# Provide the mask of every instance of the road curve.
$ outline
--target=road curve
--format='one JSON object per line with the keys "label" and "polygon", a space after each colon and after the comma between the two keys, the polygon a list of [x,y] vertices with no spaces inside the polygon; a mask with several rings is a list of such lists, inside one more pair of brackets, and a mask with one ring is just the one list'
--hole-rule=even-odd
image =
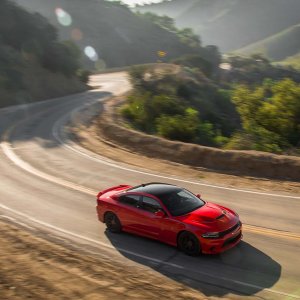
{"label": "road curve", "polygon": [[[105,248],[112,252],[145,266],[150,267],[167,276],[197,289],[206,295],[233,298],[295,299],[300,299],[300,270],[299,266],[300,228],[300,196],[274,193],[259,193],[215,186],[189,180],[188,178],[175,178],[165,174],[153,174],[149,171],[118,163],[85,150],[71,141],[65,129],[70,119],[74,122],[84,115],[95,113],[101,109],[101,101],[113,94],[120,94],[129,89],[125,73],[114,73],[94,76],[91,83],[99,89],[80,94],[33,104],[8,108],[0,110],[0,132],[2,136],[0,158],[0,213],[2,217],[9,217],[28,226],[40,226],[61,235]],[[245,224],[244,240],[238,247],[219,256],[204,256],[197,258],[186,257],[175,249],[152,241],[128,235],[111,235],[105,232],[105,227],[97,221],[95,213],[95,193],[105,187],[122,183],[137,184],[151,181],[162,181],[182,185],[196,193],[201,192],[204,199],[226,205],[237,210]]]}

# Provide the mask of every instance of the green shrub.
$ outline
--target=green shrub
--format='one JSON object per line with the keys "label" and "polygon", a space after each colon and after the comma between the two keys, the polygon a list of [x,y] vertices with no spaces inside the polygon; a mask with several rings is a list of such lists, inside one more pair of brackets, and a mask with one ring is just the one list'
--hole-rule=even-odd
{"label": "green shrub", "polygon": [[91,75],[91,72],[88,70],[82,69],[78,69],[77,71],[77,75],[80,81],[86,84],[88,83],[90,75]]}

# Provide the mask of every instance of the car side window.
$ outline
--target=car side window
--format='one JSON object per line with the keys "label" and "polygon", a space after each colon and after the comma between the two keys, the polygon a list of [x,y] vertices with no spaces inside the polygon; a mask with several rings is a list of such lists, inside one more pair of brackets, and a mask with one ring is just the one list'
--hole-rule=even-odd
{"label": "car side window", "polygon": [[144,210],[149,212],[154,213],[162,209],[161,205],[154,199],[149,197],[143,196],[142,200],[142,204],[140,208]]}
{"label": "car side window", "polygon": [[138,195],[124,195],[120,197],[119,200],[121,203],[129,206],[137,207],[140,199],[140,196]]}

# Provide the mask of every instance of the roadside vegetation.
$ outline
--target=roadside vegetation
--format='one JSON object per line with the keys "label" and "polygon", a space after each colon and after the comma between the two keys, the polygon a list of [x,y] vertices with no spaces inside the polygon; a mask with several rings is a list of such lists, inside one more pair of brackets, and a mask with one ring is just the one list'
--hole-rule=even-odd
{"label": "roadside vegetation", "polygon": [[168,31],[176,34],[179,38],[181,42],[191,47],[192,48],[200,48],[201,44],[201,42],[199,36],[193,32],[194,31],[190,28],[179,29],[176,27],[174,19],[165,15],[164,16],[160,16],[156,14],[150,12],[142,13],[138,12],[136,13],[140,18],[148,20],[164,29]]}
{"label": "roadside vegetation", "polygon": [[131,69],[130,76],[132,84],[134,88],[126,104],[121,108],[121,113],[131,127],[144,132],[161,136],[168,139],[227,149],[254,150],[285,154],[300,155],[300,74],[296,70],[275,66],[269,61],[260,55],[255,55],[248,57],[231,56],[222,61],[225,69],[215,68],[217,61],[211,62],[200,54],[182,57],[176,60],[166,68],[163,64],[150,67],[135,67]]}
{"label": "roadside vegetation", "polygon": [[12,2],[7,0],[2,0],[0,4],[0,107],[9,105],[26,103],[42,99],[61,96],[67,94],[83,91],[86,87],[85,83],[87,79],[83,70],[80,70],[79,60],[81,55],[79,50],[71,41],[59,42],[57,31],[45,18],[38,14],[29,13]]}
{"label": "roadside vegetation", "polygon": [[267,79],[262,85],[252,88],[250,88],[246,85],[237,86],[232,93],[232,100],[236,107],[241,117],[242,123],[242,131],[235,132],[226,147],[230,149],[249,149],[265,151],[277,153],[288,152],[292,152],[300,154],[299,150],[300,142],[300,85],[290,79],[285,79],[277,82],[273,82]]}
{"label": "roadside vegetation", "polygon": [[128,103],[122,110],[122,114],[131,123],[133,127],[151,134],[158,134],[164,137],[171,139],[211,146],[222,146],[233,133],[233,129],[239,125],[240,121],[237,113],[227,91],[220,89],[198,69],[193,69],[186,67],[180,67],[177,69],[174,65],[174,72],[163,70],[159,66],[154,68],[140,67],[133,67],[130,73],[134,90],[128,99]]}

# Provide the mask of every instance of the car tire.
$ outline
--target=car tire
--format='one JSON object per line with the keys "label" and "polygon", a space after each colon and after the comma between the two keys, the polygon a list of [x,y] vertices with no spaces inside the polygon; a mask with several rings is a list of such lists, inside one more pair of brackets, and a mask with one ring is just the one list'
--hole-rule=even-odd
{"label": "car tire", "polygon": [[197,237],[193,234],[189,232],[185,231],[186,232],[182,232],[178,237],[178,247],[181,251],[190,256],[197,256],[201,254],[201,248],[200,243]]}
{"label": "car tire", "polygon": [[122,230],[121,222],[120,221],[116,214],[112,213],[113,212],[109,212],[105,214],[104,221],[108,230],[113,233],[120,233]]}

